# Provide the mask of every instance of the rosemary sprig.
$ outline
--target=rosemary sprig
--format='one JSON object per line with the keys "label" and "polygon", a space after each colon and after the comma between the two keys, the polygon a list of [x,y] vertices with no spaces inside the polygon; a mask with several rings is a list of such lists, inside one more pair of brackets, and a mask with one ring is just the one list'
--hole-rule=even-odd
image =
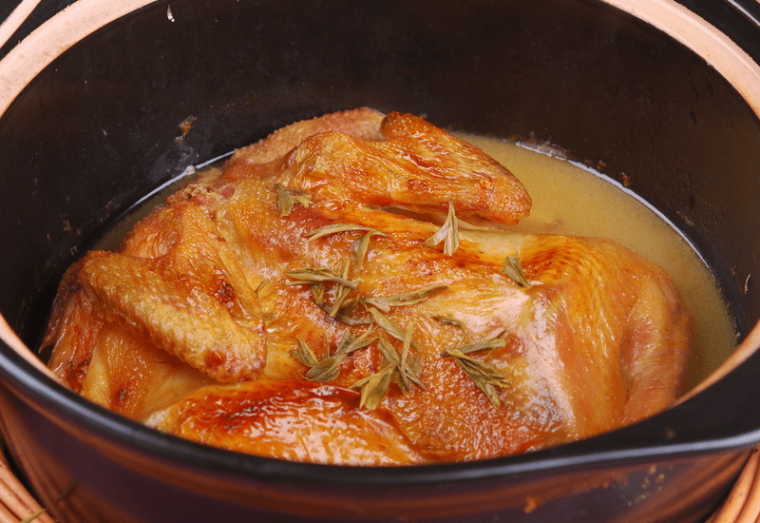
{"label": "rosemary sprig", "polygon": [[322,237],[343,232],[359,231],[368,232],[373,232],[379,234],[383,234],[371,227],[348,223],[338,223],[336,224],[332,224],[326,225],[307,233],[307,241],[312,241]]}
{"label": "rosemary sprig", "polygon": [[368,231],[355,241],[352,247],[355,255],[357,269],[362,270],[364,261],[368,250],[371,237],[374,235],[386,236],[385,234],[379,231],[373,229]]}
{"label": "rosemary sprig", "polygon": [[412,334],[415,327],[414,323],[410,323],[405,332],[402,348],[399,359],[398,370],[402,390],[406,391],[410,390],[412,384],[416,385],[425,391],[427,389],[418,376],[417,369],[413,368],[409,365],[409,350],[412,344]]}
{"label": "rosemary sprig", "polygon": [[284,283],[289,286],[296,285],[311,285],[319,283],[332,282],[354,289],[358,287],[358,282],[354,281],[350,281],[328,268],[300,268],[289,271],[285,271],[285,275],[294,280]]}
{"label": "rosemary sprig", "polygon": [[[344,285],[343,283],[339,282],[334,303],[329,312],[330,317],[335,318],[342,308],[345,300],[353,289],[352,287]],[[346,259],[343,269],[341,277],[343,280],[348,281],[349,271],[349,261]]]}
{"label": "rosemary sprig", "polygon": [[519,286],[525,288],[530,288],[530,284],[525,275],[522,265],[518,256],[507,256],[504,261],[502,267],[501,272],[508,276]]}
{"label": "rosemary sprig", "polygon": [[349,354],[366,347],[378,339],[378,338],[371,329],[365,331],[362,335],[357,338],[350,330],[346,330],[340,344],[334,354]]}
{"label": "rosemary sprig", "polygon": [[449,202],[447,218],[438,231],[432,236],[423,242],[423,246],[433,247],[443,242],[444,244],[443,252],[447,255],[452,255],[459,248],[458,220],[455,214],[453,202]]}
{"label": "rosemary sprig", "polygon": [[318,306],[322,307],[326,304],[325,295],[325,288],[323,282],[318,282],[310,285],[310,288],[312,293],[312,297],[314,301]]}
{"label": "rosemary sprig", "polygon": [[372,317],[373,321],[384,331],[388,334],[400,341],[404,341],[404,332],[388,318],[377,309],[373,307],[368,307],[367,309]]}
{"label": "rosemary sprig", "polygon": [[392,363],[386,363],[379,372],[358,380],[350,388],[357,388],[361,389],[360,408],[366,408],[371,411],[378,407],[390,385],[393,373],[397,366]]}
{"label": "rosemary sprig", "polygon": [[311,195],[306,191],[299,189],[290,189],[285,187],[278,183],[274,185],[275,190],[277,197],[277,202],[281,217],[285,217],[290,215],[294,206],[299,205],[306,207],[310,206],[312,203]]}
{"label": "rosemary sprig", "polygon": [[291,351],[291,355],[300,362],[306,366],[313,367],[317,365],[319,361],[315,354],[306,342],[301,339],[300,337],[296,336],[297,343],[297,347]]}
{"label": "rosemary sprig", "polygon": [[495,407],[501,407],[497,389],[509,387],[509,381],[498,369],[489,363],[474,358],[469,354],[486,350],[492,350],[506,345],[506,339],[498,337],[484,339],[473,343],[445,350],[445,355],[453,357],[463,371],[471,378],[473,382],[486,396]]}
{"label": "rosemary sprig", "polygon": [[403,392],[408,392],[413,384],[425,390],[425,386],[419,378],[416,369],[409,364],[408,353],[410,344],[413,325],[408,327],[405,336],[404,347],[401,354],[383,337],[378,337],[378,348],[383,355],[383,363],[380,370],[376,373],[360,379],[350,386],[353,388],[361,388],[360,408],[364,407],[372,411],[378,407],[389,387],[391,382],[396,382]]}
{"label": "rosemary sprig", "polygon": [[416,290],[411,292],[392,296],[380,297],[371,297],[365,299],[365,303],[374,307],[384,312],[388,312],[393,307],[416,304],[430,297],[447,289],[448,285],[434,284]]}
{"label": "rosemary sprig", "polygon": [[290,354],[301,363],[309,368],[304,376],[307,380],[325,382],[334,380],[339,376],[341,363],[352,353],[364,348],[373,343],[377,338],[370,329],[357,338],[347,329],[336,351],[330,355],[329,345],[325,342],[326,352],[321,359],[317,357],[311,348],[301,338],[296,337],[298,345]]}
{"label": "rosemary sprig", "polygon": [[347,356],[347,353],[337,353],[332,356],[329,352],[329,345],[326,344],[327,352],[323,358],[318,359],[312,349],[301,338],[296,337],[297,343],[297,347],[291,351],[291,355],[300,362],[309,368],[304,375],[307,380],[325,382],[330,381],[338,377],[340,365]]}

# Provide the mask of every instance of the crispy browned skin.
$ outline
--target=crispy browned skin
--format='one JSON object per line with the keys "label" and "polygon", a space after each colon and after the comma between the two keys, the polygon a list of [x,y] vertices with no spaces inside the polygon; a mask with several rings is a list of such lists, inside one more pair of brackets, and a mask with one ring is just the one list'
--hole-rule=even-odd
{"label": "crispy browned skin", "polygon": [[[528,215],[531,200],[518,180],[489,156],[414,116],[359,109],[288,126],[255,145],[237,151],[219,173],[206,174],[168,199],[167,204],[135,227],[118,253],[92,252],[70,269],[61,285],[45,343],[55,345],[50,366],[67,385],[104,406],[182,437],[247,453],[305,461],[347,464],[406,464],[477,459],[523,452],[594,435],[641,419],[669,406],[678,394],[690,342],[691,321],[665,272],[609,240],[547,235],[510,234],[502,228]],[[346,333],[379,337],[417,371],[418,383],[391,382],[376,408],[361,407],[357,381],[379,372],[385,363],[378,340],[344,357],[331,379],[319,383],[303,377],[310,368],[292,354],[301,339],[319,359],[334,354]],[[470,355],[496,369],[503,379],[490,400],[446,350],[484,339],[499,339],[501,346]],[[452,254],[422,243],[436,232],[451,202],[458,218],[497,225],[490,231],[459,231],[460,247]],[[298,281],[289,271],[325,267],[353,282],[346,303],[357,297],[354,306],[332,309],[342,285],[324,283],[324,304],[316,304],[316,288]],[[413,292],[431,286],[437,291],[412,304],[382,307],[374,299]],[[523,287],[501,271],[506,256],[518,256],[529,284]],[[308,236],[321,227],[339,222],[364,227],[314,238]],[[283,212],[278,190],[309,197]],[[357,258],[356,247],[368,228],[373,230],[365,257]],[[438,225],[418,217],[438,217]]]}

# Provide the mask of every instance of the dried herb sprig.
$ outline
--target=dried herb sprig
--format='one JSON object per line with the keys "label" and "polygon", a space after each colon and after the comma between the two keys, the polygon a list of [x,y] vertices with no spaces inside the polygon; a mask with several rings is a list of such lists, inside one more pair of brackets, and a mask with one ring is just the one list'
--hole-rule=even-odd
{"label": "dried herb sprig", "polygon": [[332,355],[329,352],[329,345],[326,344],[328,350],[324,357],[319,360],[308,344],[299,337],[296,337],[297,343],[297,347],[291,351],[291,355],[301,363],[309,368],[304,377],[312,381],[318,381],[325,382],[334,379],[338,376],[340,363],[345,359],[346,354]]}
{"label": "dried herb sprig", "polygon": [[294,206],[297,205],[301,205],[305,207],[309,207],[313,203],[311,195],[304,190],[287,188],[278,183],[274,185],[277,198],[277,202],[281,217],[285,217],[290,215]]}
{"label": "dried herb sprig", "polygon": [[432,317],[433,319],[444,325],[447,325],[455,327],[459,330],[461,334],[461,338],[460,345],[467,343],[469,339],[470,332],[464,322],[453,317],[437,315]]}
{"label": "dried herb sprig", "polygon": [[[334,319],[341,310],[346,299],[350,293],[355,287],[347,286],[340,282],[339,281],[336,291],[335,300],[329,311],[329,315]],[[341,276],[342,280],[348,281],[350,267],[347,259],[344,264],[342,274]]]}
{"label": "dried herb sprig", "polygon": [[335,224],[331,224],[320,227],[306,234],[307,238],[307,241],[313,241],[319,238],[330,235],[345,232],[359,231],[364,232],[371,232],[379,234],[383,234],[371,227],[356,224],[346,223],[337,223]]}
{"label": "dried herb sprig", "polygon": [[501,407],[497,389],[502,389],[509,386],[509,381],[498,369],[489,363],[473,358],[470,354],[486,350],[491,350],[506,346],[506,340],[500,337],[484,339],[465,345],[445,350],[445,355],[453,357],[458,364],[495,407]]}
{"label": "dried herb sprig", "polygon": [[371,227],[348,223],[337,223],[323,226],[307,234],[307,242],[330,235],[345,232],[361,231],[365,233],[355,241],[352,247],[355,256],[357,269],[362,270],[364,260],[368,250],[371,237],[376,235],[381,236],[386,236],[386,234]]}
{"label": "dried herb sprig", "polygon": [[369,230],[354,242],[352,249],[355,255],[357,270],[362,270],[365,259],[369,248],[369,243],[373,235],[386,236],[386,234],[373,229]]}
{"label": "dried herb sprig", "polygon": [[[378,325],[381,329],[392,337],[403,342],[405,334],[401,329],[381,312],[377,309],[373,307],[368,307],[367,309],[371,316],[374,323]],[[417,350],[421,349],[413,340],[410,345]]]}
{"label": "dried herb sprig", "polygon": [[366,408],[369,410],[375,410],[380,404],[391,383],[393,373],[396,367],[392,362],[385,362],[384,366],[376,373],[356,381],[351,387],[361,389],[360,408]]}
{"label": "dried herb sprig", "polygon": [[417,369],[412,367],[409,363],[409,350],[412,344],[412,336],[415,325],[410,322],[405,332],[402,348],[399,359],[398,370],[400,381],[400,386],[405,392],[411,389],[412,383],[425,391],[426,389],[424,384],[419,378]]}
{"label": "dried herb sprig", "polygon": [[335,353],[336,354],[345,354],[347,355],[364,348],[368,346],[378,339],[378,337],[372,329],[367,329],[362,335],[357,338],[350,330],[346,330],[342,339]]}
{"label": "dried herb sprig", "polygon": [[330,354],[329,343],[325,342],[326,352],[322,358],[318,358],[308,344],[296,336],[298,346],[291,351],[291,355],[301,363],[309,368],[304,376],[307,380],[325,382],[334,380],[339,376],[341,363],[352,353],[366,347],[374,342],[378,338],[370,329],[357,338],[347,329],[335,353]]}
{"label": "dried herb sprig", "polygon": [[438,231],[432,236],[423,242],[423,246],[433,247],[443,242],[444,244],[443,252],[447,255],[453,255],[459,246],[458,219],[455,214],[453,202],[448,202],[448,213],[446,219]]}
{"label": "dried herb sprig", "polygon": [[382,297],[371,297],[365,299],[365,303],[378,309],[384,312],[390,311],[391,307],[396,307],[410,305],[418,303],[447,289],[449,287],[442,284],[434,284],[426,286],[411,292],[397,295]]}
{"label": "dried herb sprig", "polygon": [[504,261],[502,267],[501,272],[508,276],[519,286],[525,288],[530,288],[530,284],[525,275],[522,265],[518,256],[507,256]]}
{"label": "dried herb sprig", "polygon": [[311,285],[329,282],[336,283],[354,289],[358,287],[358,282],[349,280],[337,274],[332,270],[328,268],[320,267],[322,268],[300,268],[285,272],[286,276],[294,280],[284,283],[289,286],[297,285]]}
{"label": "dried herb sprig", "polygon": [[366,408],[372,411],[378,407],[392,382],[396,382],[403,392],[408,392],[414,384],[425,391],[425,387],[418,375],[418,371],[410,364],[408,353],[411,343],[411,337],[414,326],[410,324],[406,331],[404,338],[404,345],[400,355],[396,350],[384,337],[378,337],[378,348],[383,355],[383,362],[379,371],[356,381],[350,388],[361,388],[360,408]]}

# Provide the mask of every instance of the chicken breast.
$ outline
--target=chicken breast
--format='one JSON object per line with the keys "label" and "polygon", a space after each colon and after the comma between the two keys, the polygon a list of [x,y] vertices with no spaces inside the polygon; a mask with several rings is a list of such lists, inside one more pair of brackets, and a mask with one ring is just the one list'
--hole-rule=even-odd
{"label": "chicken breast", "polygon": [[102,405],[169,434],[241,452],[291,460],[352,465],[393,465],[472,460],[519,453],[584,438],[634,422],[668,407],[678,396],[690,347],[691,319],[665,271],[607,239],[509,233],[509,226],[529,214],[532,199],[514,175],[478,149],[415,116],[358,109],[294,124],[251,146],[238,150],[221,169],[200,176],[136,226],[117,253],[91,252],[67,272],[56,299],[45,343],[54,347],[49,365],[67,386]]}

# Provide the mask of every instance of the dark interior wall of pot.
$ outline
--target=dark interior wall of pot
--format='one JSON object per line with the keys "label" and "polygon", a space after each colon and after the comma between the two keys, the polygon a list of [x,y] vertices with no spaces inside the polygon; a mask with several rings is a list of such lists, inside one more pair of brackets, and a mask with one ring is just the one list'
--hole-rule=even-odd
{"label": "dark interior wall of pot", "polygon": [[[331,111],[366,105],[385,111],[397,110],[422,114],[438,125],[480,133],[550,142],[618,180],[630,180],[630,187],[657,207],[692,239],[718,275],[742,332],[760,317],[759,289],[744,282],[760,259],[758,195],[760,191],[760,122],[727,82],[695,55],[649,26],[596,1],[571,0],[373,1],[305,1],[177,0],[155,4],[88,38],[56,61],[26,89],[0,121],[0,238],[6,250],[0,261],[0,311],[21,330],[26,342],[33,344],[61,272],[139,197],[194,164],[256,140],[285,124]],[[186,139],[180,140],[179,124],[191,116],[196,119]]]}

